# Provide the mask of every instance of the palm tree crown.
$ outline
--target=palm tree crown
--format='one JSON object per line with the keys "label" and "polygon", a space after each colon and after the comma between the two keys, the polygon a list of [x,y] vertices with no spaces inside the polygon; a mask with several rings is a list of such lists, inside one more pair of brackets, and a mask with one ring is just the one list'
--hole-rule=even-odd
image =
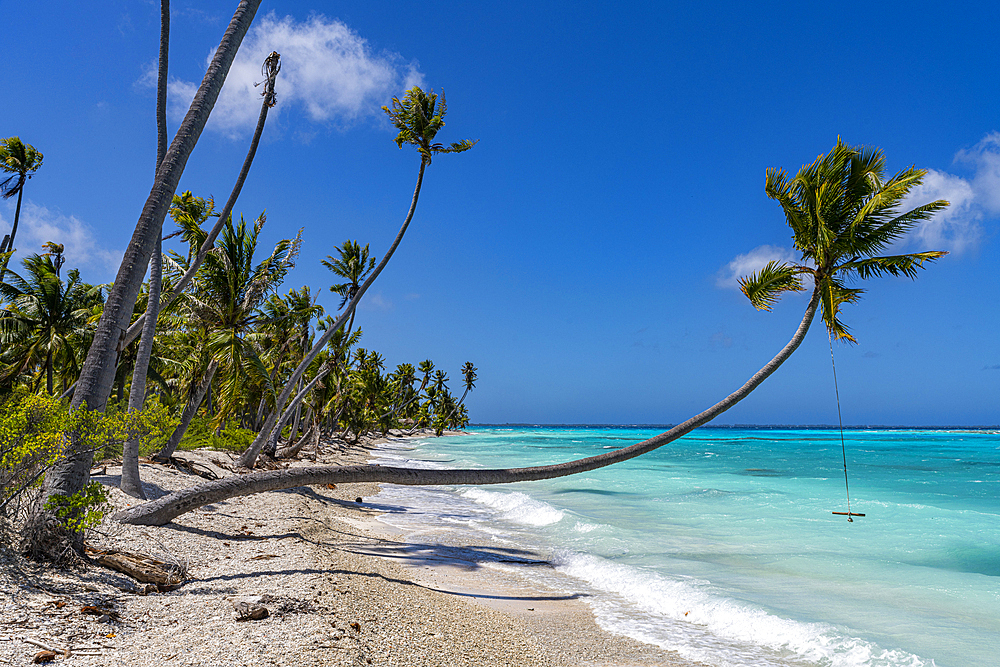
{"label": "palm tree crown", "polygon": [[25,183],[42,164],[43,154],[35,149],[32,145],[22,142],[19,137],[9,137],[0,140],[0,168],[12,175],[0,182],[0,191],[5,199],[20,193]]}
{"label": "palm tree crown", "polygon": [[793,234],[794,247],[801,253],[802,263],[795,265],[773,260],[758,272],[740,280],[741,289],[757,309],[769,310],[785,291],[804,291],[802,275],[810,276],[819,295],[824,322],[834,338],[857,342],[838,317],[841,304],[857,302],[865,290],[847,286],[850,281],[885,275],[916,277],[916,270],[948,253],[933,251],[883,256],[879,255],[918,224],[949,205],[948,201],[938,200],[901,213],[900,207],[910,191],[920,183],[926,171],[910,167],[885,180],[885,158],[877,147],[849,147],[838,138],[836,145],[829,153],[802,167],[794,178],[788,179],[783,169],[767,169],[766,194],[780,203]]}
{"label": "palm tree crown", "polygon": [[437,133],[445,124],[443,119],[447,112],[447,107],[443,90],[438,104],[438,97],[432,89],[426,92],[418,87],[414,87],[406,92],[402,100],[394,97],[392,101],[392,109],[384,105],[382,108],[399,132],[395,140],[401,150],[405,142],[414,145],[421,154],[423,164],[430,164],[434,153],[459,153],[471,149],[478,141],[466,140],[451,144],[447,147],[440,143],[432,143]]}
{"label": "palm tree crown", "polygon": [[344,278],[346,282],[330,286],[331,291],[341,296],[341,300],[338,310],[343,308],[346,303],[354,298],[362,283],[375,266],[375,258],[370,256],[368,243],[363,247],[356,241],[347,240],[340,246],[336,248],[339,257],[335,258],[329,254],[321,263],[337,276]]}

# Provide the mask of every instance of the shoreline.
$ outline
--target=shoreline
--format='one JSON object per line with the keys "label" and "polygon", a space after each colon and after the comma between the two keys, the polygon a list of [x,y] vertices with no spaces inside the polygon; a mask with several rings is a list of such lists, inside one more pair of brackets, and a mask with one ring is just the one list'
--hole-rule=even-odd
{"label": "shoreline", "polygon": [[[186,567],[191,578],[176,591],[143,596],[133,579],[97,566],[69,573],[26,564],[25,579],[4,564],[0,592],[0,663],[25,664],[44,645],[61,654],[55,661],[83,665],[234,664],[238,665],[285,664],[304,659],[320,665],[606,665],[693,667],[677,654],[600,629],[589,606],[581,598],[538,589],[510,573],[480,566],[467,550],[410,541],[377,517],[392,508],[378,504],[376,484],[349,484],[332,489],[303,487],[233,499],[186,514],[164,527],[109,525],[93,544],[140,552]],[[143,463],[141,475],[149,497],[199,482],[202,478],[167,467]],[[378,440],[340,452],[321,454],[317,464],[363,463]],[[267,607],[270,616],[258,621],[237,621],[233,604],[242,601]],[[96,479],[106,484],[117,507],[136,502],[114,488],[121,468],[110,467]],[[229,457],[223,452],[179,452],[179,456],[215,468]],[[106,613],[86,613],[88,605]]]}

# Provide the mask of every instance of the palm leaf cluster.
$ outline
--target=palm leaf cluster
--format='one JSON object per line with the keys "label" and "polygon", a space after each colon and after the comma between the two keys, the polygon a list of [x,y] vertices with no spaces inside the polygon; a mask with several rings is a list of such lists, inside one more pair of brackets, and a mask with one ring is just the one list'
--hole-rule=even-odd
{"label": "palm leaf cluster", "polygon": [[806,290],[802,277],[809,277],[820,296],[822,317],[833,338],[857,342],[839,316],[841,306],[857,302],[865,291],[851,285],[856,281],[887,275],[915,278],[919,269],[947,253],[940,251],[882,255],[894,247],[917,225],[948,206],[948,201],[939,200],[904,211],[900,210],[910,191],[920,183],[927,171],[909,167],[887,178],[884,155],[877,148],[848,146],[839,139],[829,153],[802,167],[793,178],[780,169],[768,169],[766,177],[765,193],[780,204],[792,234],[793,244],[801,255],[801,264],[772,261],[757,272],[740,280],[741,289],[757,309],[770,310],[784,292]]}

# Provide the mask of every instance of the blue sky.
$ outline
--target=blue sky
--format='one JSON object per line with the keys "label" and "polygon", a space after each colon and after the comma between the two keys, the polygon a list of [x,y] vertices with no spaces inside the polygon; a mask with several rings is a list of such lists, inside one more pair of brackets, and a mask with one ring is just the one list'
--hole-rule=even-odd
{"label": "blue sky", "polygon": [[[303,251],[284,288],[332,284],[320,260],[347,238],[369,244],[378,257],[388,247],[407,209],[419,161],[414,151],[397,149],[379,107],[414,81],[447,92],[450,113],[441,140],[480,139],[469,154],[440,156],[429,168],[415,220],[396,255],[358,310],[364,346],[382,351],[391,365],[430,358],[457,380],[462,362],[474,361],[481,377],[467,404],[476,422],[670,423],[680,421],[736,389],[789,339],[807,299],[793,294],[770,313],[756,312],[734,287],[734,275],[792,251],[781,210],[762,191],[768,166],[793,171],[843,140],[882,147],[892,172],[913,164],[931,170],[919,198],[948,198],[954,205],[905,246],[952,252],[918,278],[871,280],[864,301],[843,311],[861,344],[836,348],[845,422],[855,424],[998,424],[1000,388],[998,219],[1000,215],[1000,64],[993,33],[1000,10],[994,3],[848,3],[812,6],[771,3],[342,3],[265,1],[181,184],[181,189],[224,201],[238,172],[260,105],[253,83],[264,55],[274,49],[284,56],[278,98],[237,210],[250,218],[267,210],[266,245],[303,230]],[[66,243],[69,262],[92,281],[111,281],[150,186],[155,153],[154,92],[150,84],[158,47],[159,3],[114,1],[94,3],[3,3],[6,36],[22,35],[25,48],[6,48],[6,101],[0,114],[0,136],[17,135],[46,154],[44,166],[26,187],[19,251],[36,252],[48,239]],[[836,412],[826,331],[815,326],[793,359],[719,423],[835,423]],[[171,132],[237,3],[174,0],[171,53]],[[14,202],[0,203],[0,234],[10,228]],[[338,303],[327,291],[320,301],[331,311]]]}

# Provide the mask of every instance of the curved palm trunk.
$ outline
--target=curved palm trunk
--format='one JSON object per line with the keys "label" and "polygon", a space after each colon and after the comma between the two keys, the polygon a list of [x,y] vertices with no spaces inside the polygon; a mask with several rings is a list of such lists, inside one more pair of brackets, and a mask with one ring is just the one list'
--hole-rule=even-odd
{"label": "curved palm trunk", "polygon": [[[159,169],[108,297],[74,393],[72,405],[74,409],[84,406],[92,410],[103,410],[115,376],[116,362],[153,247],[159,237],[162,223],[187,162],[208,120],[239,47],[260,4],[260,0],[241,0],[185,117]],[[88,480],[93,452],[74,440],[63,457],[50,470],[45,479],[45,495],[71,495],[83,489]]]}
{"label": "curved palm trunk", "polygon": [[239,496],[306,485],[369,482],[408,485],[429,485],[496,484],[547,479],[585,472],[627,460],[654,450],[677,439],[712,420],[735,405],[748,395],[778,368],[797,348],[805,337],[819,304],[820,294],[815,289],[802,320],[793,337],[780,352],[739,389],[708,409],[665,432],[647,440],[625,448],[571,462],[531,468],[443,470],[397,468],[379,466],[324,466],[267,471],[225,478],[174,492],[160,499],[119,512],[114,518],[127,524],[162,525],[184,513],[205,505]]}
{"label": "curved palm trunk", "polygon": [[347,305],[345,310],[335,322],[319,339],[313,347],[292,373],[276,403],[276,408],[249,448],[239,458],[238,465],[247,468],[252,468],[274,425],[274,417],[290,398],[295,386],[317,355],[323,350],[337,330],[344,326],[345,321],[353,317],[357,305],[367,290],[387,264],[401,241],[414,215],[422,185],[426,163],[422,158],[414,192],[407,215],[390,248],[372,273],[360,287],[355,295]]}
{"label": "curved palm trunk", "polygon": [[[160,308],[159,303],[162,281],[162,241],[159,237],[162,233],[162,224],[151,256],[148,301],[132,379],[131,391],[128,408],[130,412],[141,411],[144,407],[147,376]],[[166,106],[170,21],[169,0],[161,0],[161,36],[160,40],[156,111],[157,143],[156,171],[166,155],[168,139],[166,121]],[[139,439],[131,436],[126,442],[124,447],[120,489],[128,495],[145,500],[138,469]]]}
{"label": "curved palm trunk", "polygon": [[[5,235],[3,247],[0,247],[0,252],[12,252],[14,249],[14,242],[19,223],[19,215],[21,207],[23,189],[23,185],[18,191],[18,197],[16,205],[15,214],[10,235]],[[0,267],[0,282],[2,282],[8,266],[9,258],[7,258]]]}
{"label": "curved palm trunk", "polygon": [[[263,450],[269,454],[273,454],[277,448],[277,442],[284,425],[292,415],[296,408],[304,397],[313,389],[318,382],[330,372],[330,366],[326,366],[318,371],[316,376],[304,387],[301,389],[274,425]],[[294,438],[294,432],[290,437]]]}
{"label": "curved palm trunk", "polygon": [[181,421],[171,436],[168,442],[153,458],[157,460],[168,460],[173,454],[183,437],[198,409],[204,400],[213,378],[219,366],[219,361],[212,359],[201,382],[195,389],[182,414]]}
{"label": "curved palm trunk", "polygon": [[[273,100],[276,71],[274,76],[268,78],[261,109],[251,144],[238,177],[229,197],[217,220],[185,273],[171,291],[160,302],[160,310],[165,309],[184,291],[193,279],[208,253],[213,247],[217,238],[223,229],[240,194],[251,167],[268,114],[268,110],[273,104]],[[131,343],[139,333],[144,317],[140,317],[136,322],[131,325],[125,334],[125,345]]]}

